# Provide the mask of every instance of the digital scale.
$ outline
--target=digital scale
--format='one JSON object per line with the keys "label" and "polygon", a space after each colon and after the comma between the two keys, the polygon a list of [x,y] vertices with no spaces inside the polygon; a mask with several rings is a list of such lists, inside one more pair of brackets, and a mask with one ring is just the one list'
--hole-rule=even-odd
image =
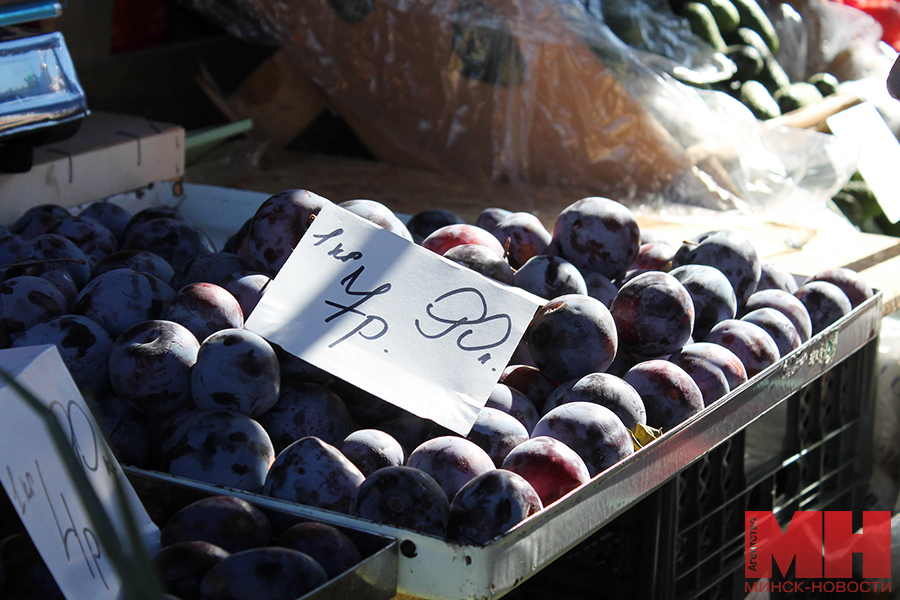
{"label": "digital scale", "polygon": [[27,23],[60,16],[65,8],[65,2],[0,0],[0,173],[19,173],[31,170],[34,146],[68,138],[76,132],[82,118],[88,114],[85,95],[76,75],[74,65],[61,33],[57,32],[34,34],[20,26]]}

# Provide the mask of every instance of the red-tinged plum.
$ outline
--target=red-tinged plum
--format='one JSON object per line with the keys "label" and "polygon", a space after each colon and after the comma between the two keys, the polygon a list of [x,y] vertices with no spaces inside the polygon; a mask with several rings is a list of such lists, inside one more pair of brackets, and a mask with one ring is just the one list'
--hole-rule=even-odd
{"label": "red-tinged plum", "polygon": [[478,476],[464,486],[454,498],[451,504],[447,537],[449,541],[469,545],[483,545],[513,529],[516,525],[544,508],[539,495],[523,476],[505,469],[495,469]]}
{"label": "red-tinged plum", "polygon": [[149,433],[139,415],[109,391],[102,391],[84,395],[84,398],[113,453],[120,463],[134,467],[143,468],[147,463],[149,456]]}
{"label": "red-tinged plum", "polygon": [[514,211],[498,207],[488,207],[483,209],[476,218],[475,225],[488,231],[492,231],[496,226],[506,218],[512,215]]}
{"label": "red-tinged plum", "polygon": [[319,522],[304,522],[292,526],[284,531],[277,541],[277,545],[306,553],[322,566],[329,578],[333,578],[353,568],[362,561],[362,556],[358,548],[349,537],[334,526]]}
{"label": "red-tinged plum", "polygon": [[158,218],[130,227],[126,237],[121,246],[122,249],[143,250],[157,254],[165,260],[177,271],[190,260],[200,255],[216,252],[215,246],[207,234],[200,229],[180,219],[168,218]]}
{"label": "red-tinged plum", "polygon": [[543,409],[543,415],[559,406],[572,402],[592,402],[606,407],[618,416],[629,430],[634,430],[638,424],[646,425],[647,421],[646,412],[642,399],[635,388],[620,377],[607,373],[591,373],[579,379],[563,383],[548,397]]}
{"label": "red-tinged plum", "polygon": [[853,308],[857,306],[874,295],[872,287],[861,274],[854,270],[843,267],[838,267],[821,271],[811,276],[804,281],[804,284],[814,281],[825,281],[833,284],[840,288],[847,296]]}
{"label": "red-tinged plum", "polygon": [[175,297],[175,291],[166,283],[152,275],[129,269],[117,269],[106,273],[89,282],[79,293],[72,305],[72,312],[89,318],[100,324],[114,339],[125,330],[134,325],[147,320],[162,319],[168,308],[168,303]]}
{"label": "red-tinged plum", "polygon": [[[441,227],[448,225],[465,223],[465,220],[459,215],[449,210],[437,208],[430,208],[418,212],[412,215],[405,225],[413,237],[414,241],[418,244],[434,231]],[[486,229],[483,225],[478,225]]]}
{"label": "red-tinged plum", "polygon": [[592,402],[571,402],[556,407],[544,415],[535,427],[531,437],[548,436],[559,440],[567,445],[581,457],[587,467],[589,474],[593,477],[633,453],[634,447],[630,433],[619,417],[608,408]]}
{"label": "red-tinged plum", "polygon": [[580,271],[570,262],[560,257],[549,255],[536,255],[529,259],[515,272],[513,281],[514,285],[544,299],[550,299],[569,294],[578,294],[587,295],[587,285]]}
{"label": "red-tinged plum", "polygon": [[259,423],[243,414],[233,411],[215,410],[197,412],[183,422],[172,435],[162,457],[162,470],[170,474],[200,481],[214,485],[252,492],[259,492],[275,457],[274,450],[268,435]]}
{"label": "red-tinged plum", "polygon": [[535,366],[522,364],[510,364],[504,369],[497,383],[502,383],[525,394],[540,412],[547,398],[551,394],[558,384],[550,379]]}
{"label": "red-tinged plum", "polygon": [[249,248],[249,234],[252,221],[252,216],[242,223],[240,227],[226,239],[221,250],[225,252],[230,252],[258,267],[255,260],[251,256]]}
{"label": "red-tinged plum", "polygon": [[268,547],[248,550],[232,554],[213,567],[202,580],[200,589],[203,600],[291,600],[305,595],[327,582],[328,576],[322,567],[311,557],[301,552],[285,548]]}
{"label": "red-tinged plum", "polygon": [[617,201],[601,197],[588,197],[577,201],[560,212],[555,222],[550,252],[568,260],[583,272],[596,271],[611,279],[615,279],[626,272],[637,256],[640,245],[640,234],[638,224],[631,210]]}
{"label": "red-tinged plum", "polygon": [[802,342],[800,335],[790,319],[778,310],[772,308],[764,307],[749,312],[741,318],[741,320],[756,324],[768,332],[775,342],[781,356],[784,356],[800,346]]}
{"label": "red-tinged plum", "polygon": [[309,226],[312,217],[331,201],[310,191],[301,189],[289,189],[270,196],[257,209],[251,220],[248,243],[249,253],[253,260],[269,274],[277,274]]}
{"label": "red-tinged plum", "polygon": [[358,468],[335,447],[315,437],[305,437],[296,441],[278,454],[266,477],[262,492],[265,495],[305,505],[346,514],[350,508],[350,503],[357,489],[366,478]]}
{"label": "red-tinged plum", "polygon": [[723,321],[716,325],[704,339],[703,341],[719,344],[732,351],[740,360],[746,369],[748,377],[752,377],[779,360],[781,356],[776,343],[768,332],[754,323],[733,319]]}
{"label": "red-tinged plum", "polygon": [[71,306],[78,294],[78,288],[70,274],[56,263],[25,263],[15,264],[2,271],[2,280],[27,275],[39,277],[48,281],[52,284],[62,293],[66,300],[67,306]]}
{"label": "red-tinged plum", "polygon": [[606,276],[596,272],[584,272],[583,274],[587,287],[587,294],[592,297],[600,301],[608,308],[611,306],[618,292],[618,287]]}
{"label": "red-tinged plum", "polygon": [[405,463],[406,455],[402,446],[394,437],[383,431],[376,429],[359,429],[348,434],[337,448],[367,477],[380,468],[391,466],[400,466]]}
{"label": "red-tinged plum", "polygon": [[484,406],[500,410],[509,414],[522,423],[530,433],[540,417],[539,412],[532,401],[523,393],[502,383],[496,383],[493,388]]}
{"label": "red-tinged plum", "polygon": [[230,328],[221,330],[208,336],[200,345],[196,362],[191,371],[191,394],[197,407],[204,409],[224,409],[237,411],[251,417],[258,417],[276,405],[281,391],[280,366],[273,347],[261,336],[246,329]]}
{"label": "red-tinged plum", "polygon": [[465,244],[476,244],[483,245],[501,257],[505,257],[505,250],[500,242],[488,231],[474,225],[460,224],[447,225],[436,230],[424,239],[421,244],[424,248],[428,249],[440,255],[444,254],[452,247]]}
{"label": "red-tinged plum", "polygon": [[71,216],[60,221],[50,229],[49,233],[60,235],[68,239],[81,249],[90,260],[94,264],[105,256],[118,250],[119,244],[114,234],[104,226],[95,221],[75,216]]}
{"label": "red-tinged plum", "polygon": [[164,318],[181,324],[191,331],[195,336],[201,342],[214,333],[228,329],[241,329],[244,323],[244,316],[239,303],[232,294],[219,285],[203,282],[199,282],[186,285],[178,290],[170,302]]}
{"label": "red-tinged plum", "polygon": [[94,221],[102,225],[112,232],[116,240],[120,243],[126,227],[133,214],[118,204],[110,201],[100,200],[89,204],[76,215],[82,218]]}
{"label": "red-tinged plum", "polygon": [[547,436],[537,436],[523,442],[514,448],[502,463],[501,468],[517,473],[527,480],[538,494],[544,507],[548,506],[588,481],[591,477],[583,460],[577,453],[560,440]]}
{"label": "red-tinged plum", "polygon": [[808,310],[802,302],[793,294],[781,289],[766,289],[755,292],[737,315],[741,317],[750,312],[762,308],[774,308],[789,318],[800,336],[801,343],[805,342],[812,336],[812,324]]}
{"label": "red-tinged plum", "polygon": [[62,293],[50,282],[42,278],[25,275],[8,279],[0,283],[0,347],[8,349],[16,339],[30,328],[44,321],[55,318],[68,312],[68,304]]}
{"label": "red-tinged plum", "polygon": [[303,437],[314,436],[336,447],[353,430],[350,414],[340,397],[324,385],[312,383],[298,383],[290,386],[282,386],[280,394],[274,406],[259,416],[258,420],[270,435],[277,454],[293,442]]}
{"label": "red-tinged plum", "polygon": [[160,532],[160,543],[164,547],[183,542],[198,541],[210,543],[230,553],[266,546],[270,544],[272,535],[272,524],[260,509],[243,499],[227,495],[214,495],[197,500],[183,507],[168,519]]}
{"label": "red-tinged plum", "polygon": [[761,273],[760,280],[757,285],[756,291],[775,289],[785,291],[792,294],[800,287],[795,277],[777,264],[765,262],[761,264]]}
{"label": "red-tinged plum", "polygon": [[670,270],[672,261],[676,252],[676,248],[665,242],[646,242],[641,244],[634,262],[630,265],[629,270],[653,270],[667,272]]}
{"label": "red-tinged plum", "polygon": [[223,283],[226,290],[233,295],[240,305],[243,314],[246,320],[259,302],[264,294],[271,280],[270,276],[260,273],[243,273],[232,279],[226,279]]}
{"label": "red-tinged plum", "polygon": [[533,257],[547,254],[552,235],[536,215],[526,212],[515,212],[504,219],[494,228],[490,230],[507,250],[507,257],[511,266],[516,270]]}
{"label": "red-tinged plum", "polygon": [[416,468],[430,475],[439,484],[446,494],[449,502],[463,485],[479,474],[495,468],[493,461],[483,449],[473,442],[462,437],[452,435],[433,438],[422,443],[407,457],[406,466]]}
{"label": "red-tinged plum", "polygon": [[735,317],[737,309],[737,299],[730,282],[717,268],[706,265],[694,264],[682,266],[672,269],[669,273],[684,285],[691,297],[694,308],[694,321],[693,336],[701,340],[717,322],[727,319],[731,319]]}
{"label": "red-tinged plum", "polygon": [[643,400],[647,415],[647,425],[667,431],[698,413],[704,408],[702,392],[690,375],[683,369],[675,364],[666,360],[655,359],[642,362],[636,365],[622,377],[637,390]]}
{"label": "red-tinged plum", "polygon": [[42,556],[27,533],[14,533],[0,540],[0,563],[5,573],[5,583],[2,590],[2,599],[7,600],[66,600]]}
{"label": "red-tinged plum", "polygon": [[[670,354],[684,345],[692,335],[695,319],[694,306],[690,294],[683,284],[671,274],[655,271],[650,271],[637,276],[621,287],[610,309],[617,330],[619,348],[629,353],[647,356],[660,356]],[[594,371],[605,371],[605,368]]]}
{"label": "red-tinged plum", "polygon": [[679,366],[694,380],[701,392],[703,398],[704,406],[708,406],[748,379],[744,365],[734,353],[723,346],[708,342],[698,342],[687,345],[669,357],[669,361]]}
{"label": "red-tinged plum", "polygon": [[191,399],[191,371],[197,360],[200,344],[186,328],[174,322],[163,320],[149,320],[138,323],[127,329],[115,339],[109,352],[108,361],[111,387],[118,397],[135,411],[145,415],[168,415],[187,405]]}
{"label": "red-tinged plum", "polygon": [[374,522],[412,530],[417,532],[442,538],[446,535],[450,503],[445,492],[434,478],[420,469],[408,466],[389,466],[378,470],[369,475],[359,487],[353,497],[350,508],[351,515]]}
{"label": "red-tinged plum", "polygon": [[162,549],[152,559],[153,567],[160,578],[164,590],[183,600],[201,600],[200,583],[209,570],[231,554],[216,545],[201,541],[185,541],[171,544]]}
{"label": "red-tinged plum", "polygon": [[30,246],[23,257],[25,260],[58,261],[57,264],[69,273],[79,290],[83,288],[90,278],[91,268],[91,261],[84,252],[70,240],[60,235],[45,233],[31,239]]}
{"label": "red-tinged plum", "polygon": [[175,219],[187,223],[187,219],[175,207],[162,205],[156,206],[149,206],[139,210],[133,214],[128,221],[122,234],[121,241],[124,242],[135,228],[142,225],[147,222],[160,218],[164,218]]}
{"label": "red-tinged plum", "polygon": [[673,260],[673,268],[689,264],[702,264],[714,267],[723,273],[731,283],[739,306],[743,305],[756,288],[761,275],[761,267],[758,255],[751,242],[740,232],[724,229],[701,234],[685,242],[679,247]]}
{"label": "red-tinged plum", "polygon": [[852,311],[852,304],[846,294],[839,287],[832,283],[823,280],[807,282],[800,286],[795,295],[803,304],[806,308],[812,324],[812,336],[816,335]]}
{"label": "red-tinged plum", "polygon": [[18,347],[48,344],[55,345],[73,380],[82,392],[106,388],[109,384],[109,358],[113,343],[112,338],[99,324],[85,317],[67,314],[38,323],[27,330],[12,343],[13,347]]}
{"label": "red-tinged plum", "polygon": [[174,270],[171,265],[160,256],[144,250],[120,250],[103,258],[94,265],[90,278],[92,280],[109,271],[120,269],[129,269],[146,273],[155,277],[168,284],[172,281]]}
{"label": "red-tinged plum", "polygon": [[496,408],[484,407],[479,413],[473,426],[465,438],[473,442],[485,451],[492,460],[495,467],[499,468],[505,458],[512,449],[529,438],[529,433],[523,424],[511,415]]}
{"label": "red-tinged plum", "polygon": [[60,221],[73,216],[67,209],[57,204],[47,203],[33,206],[28,209],[9,226],[10,233],[29,239],[47,233]]}
{"label": "red-tinged plum", "polygon": [[487,247],[479,244],[463,244],[450,248],[443,256],[449,260],[473,270],[487,277],[508,285],[514,285],[514,272],[508,261]]}
{"label": "red-tinged plum", "polygon": [[539,309],[526,330],[527,344],[535,366],[553,380],[559,382],[567,381],[594,372],[602,372],[612,363],[618,348],[618,335],[612,313],[600,301],[589,296],[574,294],[554,298]]}
{"label": "red-tinged plum", "polygon": [[405,224],[396,216],[392,210],[382,203],[369,199],[354,199],[341,202],[337,205],[411,242],[413,241],[413,237]]}
{"label": "red-tinged plum", "polygon": [[224,283],[229,280],[233,274],[240,272],[252,273],[256,271],[251,263],[235,254],[223,251],[219,251],[198,256],[186,262],[172,280],[171,284],[174,288],[179,289],[189,284],[202,282],[215,284],[224,287]]}

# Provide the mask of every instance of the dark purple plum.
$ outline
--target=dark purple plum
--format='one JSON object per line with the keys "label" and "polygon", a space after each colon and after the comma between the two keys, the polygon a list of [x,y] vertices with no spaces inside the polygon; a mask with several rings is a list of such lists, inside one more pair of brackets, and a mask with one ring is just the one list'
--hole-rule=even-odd
{"label": "dark purple plum", "polygon": [[53,262],[46,263],[40,262],[34,263],[25,262],[7,267],[2,273],[2,280],[25,275],[35,276],[45,279],[55,286],[65,297],[67,306],[71,306],[78,294],[78,288],[70,274],[57,263]]}
{"label": "dark purple plum", "polygon": [[430,475],[440,486],[446,494],[449,502],[463,485],[479,474],[495,468],[494,462],[482,448],[470,440],[455,435],[435,437],[422,443],[410,453],[405,464],[410,467],[416,468]]}
{"label": "dark purple plum", "polygon": [[799,288],[799,284],[794,276],[782,267],[774,263],[767,263],[765,262],[761,264],[761,273],[760,280],[757,285],[756,291],[775,289],[785,291],[792,294]]}
{"label": "dark purple plum", "polygon": [[872,297],[874,293],[872,287],[861,274],[854,270],[843,267],[838,267],[821,271],[811,276],[804,281],[804,284],[814,281],[826,281],[835,285],[841,289],[847,296],[853,308]]}
{"label": "dark purple plum", "polygon": [[251,417],[258,417],[276,405],[281,391],[280,368],[277,355],[271,345],[259,335],[246,329],[230,328],[221,330],[209,336],[200,344],[196,362],[191,371],[191,393],[195,403],[201,409],[221,409],[234,410]]}
{"label": "dark purple plum", "polygon": [[673,363],[666,360],[655,359],[638,363],[624,375],[623,379],[633,386],[640,395],[644,403],[647,415],[647,425],[667,431],[688,419],[693,415],[700,412],[704,407],[702,392],[698,386],[685,370]]}
{"label": "dark purple plum", "polygon": [[812,324],[812,336],[816,335],[852,311],[852,304],[845,292],[835,284],[822,280],[811,281],[800,286],[795,295],[803,304],[806,308]]}
{"label": "dark purple plum", "polygon": [[731,283],[739,306],[743,305],[756,288],[761,275],[761,269],[759,257],[751,242],[742,233],[732,230],[723,229],[702,234],[684,242],[677,251],[673,261],[673,268],[689,264],[702,264],[714,267],[723,273]]}
{"label": "dark purple plum", "polygon": [[239,304],[246,320],[263,296],[271,280],[270,276],[260,273],[246,273],[232,279],[224,281],[224,288],[235,297]]}
{"label": "dark purple plum", "polygon": [[731,351],[721,345],[708,342],[696,342],[687,345],[669,357],[669,361],[679,366],[694,380],[701,392],[706,407],[740,385],[748,379],[745,367],[738,357]]}
{"label": "dark purple plum", "polygon": [[549,396],[543,408],[543,415],[559,406],[572,402],[591,402],[604,406],[617,415],[628,429],[633,431],[639,424],[645,425],[647,423],[645,407],[639,394],[632,386],[620,377],[607,373],[591,373],[578,379],[563,383]]}
{"label": "dark purple plum", "polygon": [[80,292],[72,306],[72,312],[89,318],[100,324],[114,339],[125,330],[134,325],[143,321],[163,318],[168,308],[168,303],[175,297],[175,292],[168,284],[149,274],[129,269],[117,269],[106,273],[89,282]]}
{"label": "dark purple plum", "polygon": [[156,206],[148,206],[132,214],[127,223],[120,239],[123,243],[135,228],[142,225],[147,222],[160,218],[177,219],[187,224],[187,219],[175,207],[162,205]]}
{"label": "dark purple plum", "polygon": [[450,248],[443,256],[449,260],[473,270],[487,277],[508,285],[514,285],[514,271],[507,260],[497,255],[494,251],[483,245],[477,244],[463,244]]}
{"label": "dark purple plum", "polygon": [[95,264],[92,270],[90,279],[95,279],[106,272],[118,269],[130,269],[146,273],[170,284],[174,275],[174,270],[170,264],[157,254],[142,250],[120,250],[106,256]]}
{"label": "dark purple plum", "polygon": [[596,271],[612,280],[624,274],[637,257],[640,244],[640,233],[636,219],[630,209],[617,201],[601,197],[587,197],[573,203],[559,213],[554,225],[550,252],[568,260],[583,272]]}
{"label": "dark purple plum", "polygon": [[42,322],[67,313],[69,306],[64,296],[51,282],[39,277],[25,275],[8,279],[0,283],[0,347],[8,349],[16,339],[32,327]]}
{"label": "dark purple plum", "polygon": [[114,233],[98,222],[76,216],[71,216],[60,221],[50,229],[49,233],[60,235],[68,239],[81,249],[90,260],[93,265],[105,256],[118,250],[119,243]]}
{"label": "dark purple plum", "polygon": [[259,416],[258,420],[270,435],[277,454],[293,442],[303,437],[314,436],[337,447],[353,429],[350,414],[340,397],[324,385],[312,383],[298,383],[290,386],[282,386],[280,394],[274,406]]}
{"label": "dark purple plum", "polygon": [[58,222],[72,216],[68,210],[60,205],[51,203],[45,203],[33,206],[28,209],[15,221],[9,227],[9,232],[27,239],[30,239],[49,232]]}
{"label": "dark purple plum", "polygon": [[616,355],[615,359],[605,371],[607,373],[620,377],[637,363],[646,359],[643,357],[632,354],[622,350],[620,350]]}
{"label": "dark purple plum", "polygon": [[29,240],[20,236],[11,234],[8,234],[0,236],[0,267],[4,267],[18,262],[26,258],[31,250],[31,245]]}
{"label": "dark purple plum", "polygon": [[501,468],[517,473],[527,480],[538,494],[544,507],[548,506],[591,479],[588,469],[581,457],[565,443],[555,438],[547,436],[537,436],[523,442],[511,450],[503,462]]}
{"label": "dark purple plum", "polygon": [[77,315],[67,314],[38,323],[27,330],[12,343],[13,347],[31,346],[45,344],[55,345],[73,380],[82,392],[106,388],[109,384],[109,357],[114,341],[101,326],[88,318]]}
{"label": "dark purple plum", "polygon": [[291,600],[305,595],[326,583],[328,579],[326,572],[313,558],[299,551],[276,547],[265,547],[234,553],[212,568],[202,580],[200,590],[204,600]]}
{"label": "dark purple plum", "polygon": [[549,255],[535,255],[529,259],[515,272],[513,283],[518,287],[545,299],[550,299],[569,294],[578,294],[587,295],[587,285],[580,271],[570,262],[560,257]]}
{"label": "dark purple plum", "polygon": [[358,548],[349,537],[334,526],[319,522],[304,522],[292,526],[285,530],[277,540],[277,545],[306,553],[322,566],[329,578],[333,578],[353,568],[362,561],[362,556]]}
{"label": "dark purple plum", "polygon": [[158,218],[130,227],[120,249],[128,250],[145,250],[158,255],[168,262],[177,272],[189,261],[200,255],[216,252],[215,246],[207,234],[200,229],[182,220],[173,218]]}
{"label": "dark purple plum", "polygon": [[[331,384],[335,382],[335,377],[327,372],[296,356],[286,351],[276,344],[271,344],[278,357],[283,385],[288,385],[297,382],[307,382],[327,384]],[[345,398],[344,393],[340,390],[336,390],[343,400]]]}
{"label": "dark purple plum", "polygon": [[229,553],[267,546],[271,543],[272,531],[272,524],[260,509],[243,499],[228,495],[213,495],[190,503],[179,510],[167,520],[160,532],[160,543],[164,547],[183,542],[200,541],[214,545]]}
{"label": "dark purple plum", "polygon": [[162,470],[170,474],[200,481],[218,486],[253,492],[258,492],[262,487],[275,457],[274,450],[268,435],[259,423],[236,411],[215,410],[211,411],[199,411],[183,421],[169,439],[167,447],[162,456]]}
{"label": "dark purple plum", "polygon": [[113,453],[120,463],[139,468],[144,468],[147,463],[149,456],[150,435],[139,414],[134,411],[109,391],[101,391],[85,394],[84,398]]}
{"label": "dark purple plum", "polygon": [[305,437],[296,441],[279,453],[266,476],[262,493],[269,496],[301,504],[342,513],[349,512],[351,500],[357,489],[366,478],[358,468],[335,447],[315,437]]}
{"label": "dark purple plum", "polygon": [[539,412],[532,401],[523,393],[502,383],[496,383],[483,406],[497,409],[510,414],[524,425],[526,429],[530,432],[540,417]]}
{"label": "dark purple plum", "polygon": [[249,234],[252,221],[252,216],[242,223],[240,227],[226,239],[221,250],[225,252],[230,252],[251,263],[258,267],[249,250]]}
{"label": "dark purple plum", "polygon": [[719,322],[703,340],[721,345],[730,350],[738,357],[746,369],[748,377],[752,377],[779,360],[781,356],[776,343],[768,332],[754,323],[732,319]]}
{"label": "dark purple plum", "polygon": [[483,545],[508,532],[521,522],[541,510],[543,505],[538,494],[526,479],[514,472],[503,469],[494,469],[476,477],[461,489],[451,503],[447,539],[452,542],[469,545]]}
{"label": "dark purple plum", "polygon": [[82,218],[94,221],[102,225],[112,232],[118,242],[121,242],[124,233],[128,223],[132,216],[131,212],[119,205],[111,201],[101,200],[89,204],[76,215]]}
{"label": "dark purple plum", "polygon": [[539,309],[526,330],[527,343],[532,358],[536,366],[551,379],[557,382],[567,381],[594,372],[603,372],[612,362],[618,349],[618,337],[615,323],[610,311],[598,300],[589,296],[574,294],[554,298]]}
{"label": "dark purple plum", "polygon": [[359,487],[353,497],[350,508],[351,515],[374,522],[412,530],[417,532],[442,538],[446,535],[450,503],[445,492],[432,476],[419,469],[408,466],[388,466],[373,472]]}
{"label": "dark purple plum", "polygon": [[395,407],[390,417],[371,422],[370,426],[384,431],[396,439],[402,446],[407,456],[417,447],[426,440],[442,435],[446,435],[450,432],[429,419],[422,418],[406,411],[400,410]]}
{"label": "dark purple plum", "polygon": [[552,235],[536,215],[526,212],[515,212],[504,219],[494,228],[490,230],[507,250],[507,258],[510,264],[514,269],[518,269],[533,257],[547,254]]}
{"label": "dark purple plum", "polygon": [[618,287],[606,276],[596,272],[584,272],[583,274],[587,287],[587,294],[592,297],[600,301],[608,308],[611,306],[618,292]]}
{"label": "dark purple plum", "polygon": [[167,320],[177,322],[189,329],[195,336],[201,342],[214,333],[228,329],[239,329],[243,327],[244,317],[241,307],[236,298],[224,288],[212,283],[199,282],[188,284],[178,290],[170,302],[165,316]]}
{"label": "dark purple plum", "polygon": [[396,216],[392,210],[382,203],[369,199],[354,199],[341,202],[337,205],[411,242],[413,241],[413,236],[403,222]]}
{"label": "dark purple plum", "polygon": [[163,320],[149,320],[138,323],[127,329],[115,339],[108,354],[109,376],[112,389],[121,400],[134,410],[144,415],[168,415],[187,405],[191,399],[191,371],[197,360],[200,344],[186,328],[174,322]]}
{"label": "dark purple plum", "polygon": [[257,267],[264,269],[267,274],[273,274],[278,272],[308,228],[312,217],[331,201],[307,190],[299,189],[289,189],[270,196],[258,207],[251,221],[248,237],[249,254],[256,263]]}
{"label": "dark purple plum", "polygon": [[230,252],[220,251],[198,256],[185,263],[170,283],[174,288],[179,289],[189,284],[202,282],[215,284],[224,287],[224,283],[230,280],[232,275],[239,272],[255,272],[253,265],[248,261]]}
{"label": "dark purple plum", "polygon": [[691,297],[694,308],[694,324],[693,335],[695,339],[702,339],[716,323],[726,319],[731,319],[735,317],[737,309],[737,299],[733,289],[727,277],[714,267],[698,264],[689,264],[672,269],[669,273],[684,285]]}
{"label": "dark purple plum", "polygon": [[520,364],[511,364],[506,367],[499,378],[498,383],[502,383],[525,394],[540,412],[547,398],[551,394],[558,384],[550,379],[535,366]]}
{"label": "dark purple plum", "polygon": [[416,243],[420,243],[435,230],[446,225],[461,224],[466,222],[461,216],[450,210],[437,208],[429,208],[418,212],[412,215],[405,224]]}
{"label": "dark purple plum", "polygon": [[169,545],[153,556],[152,561],[153,566],[160,578],[165,591],[183,600],[200,600],[200,583],[209,570],[231,554],[216,545],[201,541],[184,541]]}
{"label": "dark purple plum", "polygon": [[630,265],[629,270],[654,270],[667,272],[670,270],[672,261],[676,252],[676,248],[665,242],[645,242],[640,245],[635,261]]}
{"label": "dark purple plum", "polygon": [[402,446],[394,437],[383,431],[376,429],[359,429],[348,434],[338,446],[339,450],[367,477],[380,468],[391,466],[400,466],[405,463],[406,455]]}
{"label": "dark purple plum", "polygon": [[608,408],[592,402],[571,402],[559,406],[546,413],[534,428],[531,437],[548,436],[559,440],[567,445],[581,457],[587,467],[589,474],[593,477],[633,453],[634,447],[630,433],[619,417]]}
{"label": "dark purple plum", "polygon": [[57,234],[45,233],[32,238],[30,246],[23,257],[25,260],[54,261],[69,273],[79,290],[83,288],[90,278],[91,268],[91,261],[83,251],[70,240]]}
{"label": "dark purple plum", "polygon": [[14,533],[0,540],[0,559],[5,575],[5,580],[2,595],[3,600],[66,600],[42,556],[27,533]]}
{"label": "dark purple plum", "polygon": [[800,336],[801,343],[805,342],[812,336],[812,324],[807,307],[793,294],[781,289],[766,289],[755,292],[750,298],[738,314],[739,318],[752,311],[762,308],[774,308],[789,318]]}
{"label": "dark purple plum", "polygon": [[422,241],[421,246],[443,256],[452,247],[465,244],[477,244],[485,246],[500,257],[505,257],[505,250],[500,242],[488,231],[474,225],[464,223],[444,226],[434,231]]}
{"label": "dark purple plum", "polygon": [[491,458],[496,467],[500,466],[508,453],[516,446],[529,438],[529,433],[523,424],[511,415],[498,409],[488,407],[484,407],[479,413],[471,429],[466,437],[484,450]]}
{"label": "dark purple plum", "polygon": [[488,207],[483,209],[476,218],[475,225],[488,231],[492,231],[503,220],[513,214],[513,211],[498,207]]}
{"label": "dark purple plum", "polygon": [[630,353],[653,357],[671,354],[685,344],[691,336],[695,320],[694,305],[690,294],[683,284],[671,274],[657,271],[648,271],[637,276],[621,287],[610,309],[617,331],[619,348]]}
{"label": "dark purple plum", "polygon": [[756,324],[768,332],[775,342],[781,356],[784,356],[800,346],[802,342],[800,335],[790,319],[781,312],[773,308],[764,307],[749,312],[741,318],[741,320]]}

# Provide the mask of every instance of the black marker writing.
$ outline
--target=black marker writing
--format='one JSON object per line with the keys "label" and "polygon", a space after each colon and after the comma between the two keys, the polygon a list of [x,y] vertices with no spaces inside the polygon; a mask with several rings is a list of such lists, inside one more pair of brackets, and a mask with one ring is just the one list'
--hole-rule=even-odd
{"label": "black marker writing", "polygon": [[[344,290],[347,295],[361,298],[354,303],[347,305],[329,300],[325,300],[325,304],[340,309],[325,319],[326,323],[348,313],[352,313],[363,317],[363,322],[350,332],[328,346],[333,347],[357,333],[367,340],[374,340],[384,335],[388,329],[388,323],[381,317],[364,313],[357,308],[374,297],[388,292],[392,288],[390,283],[383,284],[371,291],[362,291],[351,289],[364,271],[365,266],[360,266],[357,270],[343,278],[340,283],[344,286]],[[377,333],[366,335],[362,331],[371,324],[375,324],[378,329]]]}
{"label": "black marker writing", "polygon": [[[427,315],[435,322],[448,325],[444,330],[431,334],[425,332],[419,319],[415,319],[415,325],[420,334],[427,339],[436,339],[444,336],[464,326],[468,327],[457,337],[457,347],[465,351],[479,351],[496,347],[504,343],[510,336],[512,325],[511,318],[504,313],[488,316],[487,304],[482,293],[475,288],[461,288],[443,294],[427,305],[426,310]],[[461,294],[469,294],[480,302],[480,314],[473,317],[469,316],[464,316],[453,318],[445,318],[435,314],[438,304],[449,298]],[[498,341],[481,345],[469,345],[465,343],[466,338],[475,333],[474,326],[481,326],[495,321],[502,321],[506,323],[505,331]]]}

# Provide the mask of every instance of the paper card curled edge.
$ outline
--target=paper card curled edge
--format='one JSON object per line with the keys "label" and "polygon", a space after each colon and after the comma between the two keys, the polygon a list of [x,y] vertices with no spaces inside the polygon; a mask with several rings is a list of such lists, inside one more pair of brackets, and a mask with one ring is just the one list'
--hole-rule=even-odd
{"label": "paper card curled edge", "polygon": [[328,204],[317,216],[246,321],[245,327],[304,360],[388,402],[463,435],[468,433],[535,313],[546,300],[511,286],[506,286],[444,258],[338,206]]}
{"label": "paper card curled edge", "polygon": [[[0,457],[0,475],[6,492],[62,592],[68,599],[118,600],[122,590],[121,580],[99,543],[91,521],[50,435],[42,419],[10,385],[3,383],[0,387]],[[126,547],[127,534],[122,514],[118,509],[115,476],[123,482],[130,505],[148,550],[153,555],[159,548],[159,530],[149,517],[110,449],[55,346],[42,345],[0,350],[0,366],[20,384],[57,413],[64,431],[72,442],[77,457]]]}

